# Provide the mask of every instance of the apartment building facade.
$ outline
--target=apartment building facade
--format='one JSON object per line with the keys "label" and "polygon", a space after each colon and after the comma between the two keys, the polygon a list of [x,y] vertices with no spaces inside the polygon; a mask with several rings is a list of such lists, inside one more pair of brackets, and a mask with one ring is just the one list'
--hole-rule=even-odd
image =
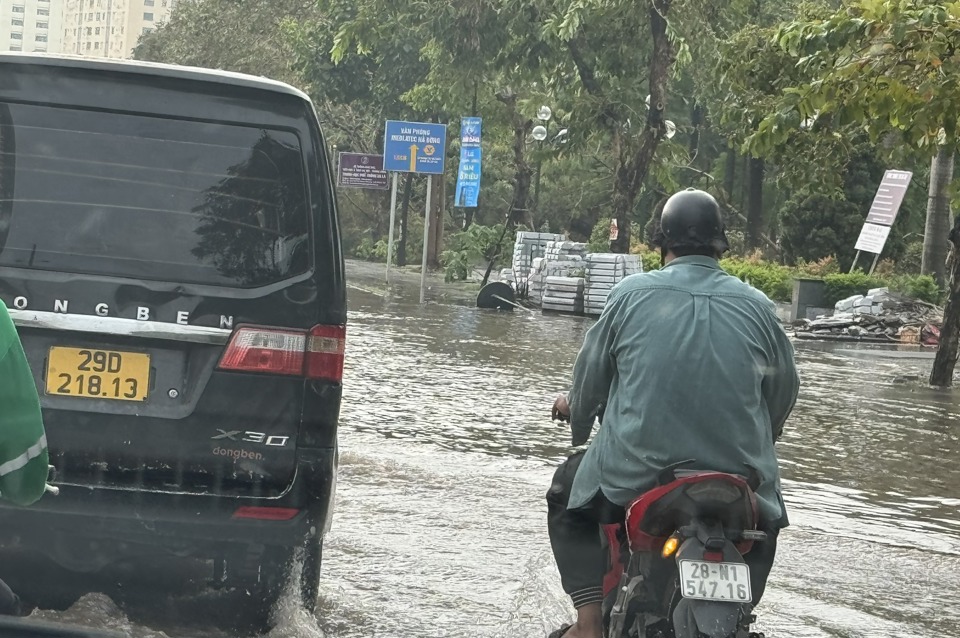
{"label": "apartment building facade", "polygon": [[151,31],[169,18],[176,0],[62,0],[64,4],[62,27],[62,51],[65,53],[93,57],[130,58],[140,36]]}
{"label": "apartment building facade", "polygon": [[0,51],[47,52],[59,53],[62,49],[63,31],[62,21],[65,0],[6,0],[0,3]]}

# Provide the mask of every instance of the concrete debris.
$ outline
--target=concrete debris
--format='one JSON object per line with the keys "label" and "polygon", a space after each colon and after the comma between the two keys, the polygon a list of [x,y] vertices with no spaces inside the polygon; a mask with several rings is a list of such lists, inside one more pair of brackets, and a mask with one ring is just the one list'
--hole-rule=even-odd
{"label": "concrete debris", "polygon": [[896,342],[912,344],[937,345],[939,338],[939,328],[943,320],[943,309],[928,303],[891,292],[885,288],[871,289],[867,295],[858,295],[837,301],[833,315],[820,316],[813,320],[801,320],[793,323],[797,338],[824,338],[834,340]]}

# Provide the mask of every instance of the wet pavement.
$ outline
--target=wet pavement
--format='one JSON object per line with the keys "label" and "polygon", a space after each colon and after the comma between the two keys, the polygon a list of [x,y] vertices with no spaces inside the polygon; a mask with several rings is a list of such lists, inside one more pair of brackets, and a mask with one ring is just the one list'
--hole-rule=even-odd
{"label": "wet pavement", "polygon": [[[566,386],[576,350],[591,320],[527,312],[497,313],[448,302],[416,305],[417,287],[402,283],[386,295],[362,282],[350,292],[351,318],[341,436],[341,470],[334,527],[325,544],[324,574],[316,621],[290,608],[283,609],[272,637],[387,638],[467,637],[540,638],[571,614],[558,583],[546,539],[544,493],[555,463],[568,453],[569,432],[548,419],[554,394]],[[935,637],[960,635],[960,426],[960,392],[931,390],[918,381],[903,382],[902,375],[926,377],[930,353],[803,342],[796,344],[803,385],[800,400],[779,448],[792,524],[781,536],[777,561],[760,614],[759,628],[772,637]],[[129,575],[123,589],[113,584],[121,578],[76,578],[92,592],[64,611],[48,609],[34,614],[45,619],[110,627],[135,636],[236,636],[214,611],[226,603],[203,589],[203,575],[163,563]]]}

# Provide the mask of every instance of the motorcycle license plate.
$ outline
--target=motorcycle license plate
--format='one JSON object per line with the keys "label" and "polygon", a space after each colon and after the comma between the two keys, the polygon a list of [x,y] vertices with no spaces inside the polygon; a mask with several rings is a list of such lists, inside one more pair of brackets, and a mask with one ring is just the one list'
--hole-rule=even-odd
{"label": "motorcycle license plate", "polygon": [[681,590],[684,598],[741,603],[752,603],[749,566],[741,563],[721,563],[687,560],[679,560]]}

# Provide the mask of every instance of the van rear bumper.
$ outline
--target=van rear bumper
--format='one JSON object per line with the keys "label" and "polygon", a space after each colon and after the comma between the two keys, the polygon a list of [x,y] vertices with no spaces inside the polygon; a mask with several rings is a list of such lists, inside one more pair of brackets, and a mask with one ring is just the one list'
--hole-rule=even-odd
{"label": "van rear bumper", "polygon": [[[39,551],[66,567],[83,570],[86,562],[91,570],[123,556],[167,552],[179,555],[215,558],[237,545],[255,544],[292,547],[302,545],[305,539],[323,536],[332,509],[336,482],[336,449],[300,450],[296,476],[290,488],[279,498],[266,498],[184,494],[80,487],[63,485],[58,496],[46,495],[38,504],[25,508],[3,505],[0,509],[0,539],[4,546]],[[298,510],[289,520],[267,520],[235,517],[238,508],[239,507],[286,508]]]}

